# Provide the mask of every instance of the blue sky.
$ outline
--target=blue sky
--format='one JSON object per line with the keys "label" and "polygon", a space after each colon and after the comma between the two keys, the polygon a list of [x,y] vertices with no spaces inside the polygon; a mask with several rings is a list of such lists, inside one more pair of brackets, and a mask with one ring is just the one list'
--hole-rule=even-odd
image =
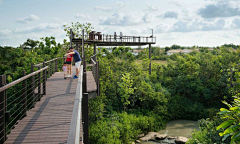
{"label": "blue sky", "polygon": [[64,24],[69,24],[72,22],[78,22],[83,23],[90,22],[96,31],[99,31],[105,34],[112,34],[116,31],[118,33],[123,32],[124,35],[148,36],[151,35],[151,29],[154,29],[154,34],[157,38],[157,45],[162,47],[176,44],[186,46],[198,45],[203,46],[216,46],[228,43],[240,44],[240,0],[154,0],[145,1],[141,0],[60,0],[0,0],[0,45],[4,45],[18,46],[29,38],[37,40],[42,37],[51,36],[56,37],[56,40],[61,43],[66,36],[62,26]]}

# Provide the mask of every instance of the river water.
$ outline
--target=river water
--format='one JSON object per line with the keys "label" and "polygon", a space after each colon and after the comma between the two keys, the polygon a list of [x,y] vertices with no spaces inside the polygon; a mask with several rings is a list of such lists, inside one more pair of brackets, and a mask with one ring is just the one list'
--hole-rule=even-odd
{"label": "river water", "polygon": [[[176,137],[179,136],[183,136],[189,138],[190,138],[191,134],[190,133],[195,129],[199,130],[198,126],[198,122],[197,121],[185,120],[176,120],[174,121],[170,121],[167,125],[165,130],[160,130],[159,133],[162,134],[167,134],[168,136],[172,136]],[[141,144],[160,144],[157,142],[150,141],[148,142],[144,142]]]}

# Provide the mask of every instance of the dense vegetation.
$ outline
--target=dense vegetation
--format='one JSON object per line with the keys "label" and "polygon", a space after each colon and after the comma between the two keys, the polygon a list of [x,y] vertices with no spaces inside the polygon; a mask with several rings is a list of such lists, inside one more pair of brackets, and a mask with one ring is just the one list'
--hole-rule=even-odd
{"label": "dense vegetation", "polygon": [[[136,139],[137,134],[149,131],[155,131],[164,127],[167,121],[177,119],[182,119],[197,120],[203,118],[212,118],[208,120],[203,120],[202,129],[206,129],[204,123],[208,128],[211,124],[214,132],[219,141],[221,138],[215,128],[224,121],[214,117],[220,107],[224,107],[221,100],[231,103],[233,99],[231,91],[234,87],[236,79],[233,76],[239,68],[237,64],[239,60],[239,50],[235,51],[230,47],[222,46],[209,51],[207,48],[201,48],[200,52],[192,52],[189,54],[175,54],[167,57],[167,65],[160,65],[154,64],[152,70],[152,75],[148,75],[148,66],[149,60],[147,59],[148,51],[144,51],[136,58],[144,60],[141,65],[136,65],[134,56],[131,53],[131,49],[127,47],[122,47],[114,48],[111,53],[104,49],[99,50],[98,60],[101,62],[101,96],[96,99],[91,100],[90,107],[90,118],[91,122],[90,129],[90,141],[94,143],[125,143]],[[154,123],[146,124],[144,118],[146,116]],[[161,53],[162,49],[154,48],[153,55],[158,51]],[[97,129],[101,130],[101,134],[94,133]],[[121,132],[123,127],[127,127],[124,130],[124,136]],[[145,125],[150,125],[148,129],[144,129]],[[135,126],[136,120],[138,123],[138,127]],[[107,56],[102,56],[103,52]],[[213,118],[214,122],[211,121]]]}
{"label": "dense vegetation", "polygon": [[[149,62],[147,49],[143,51],[137,56],[133,56],[131,47],[117,47],[113,48],[111,54],[106,48],[98,49],[98,59],[100,62],[100,75],[101,95],[98,97],[89,101],[90,137],[90,143],[110,144],[115,143],[127,143],[135,140],[138,134],[153,131],[157,131],[165,126],[168,121],[179,119],[199,120],[200,130],[193,133],[192,138],[188,143],[229,143],[232,136],[232,142],[238,140],[239,128],[239,72],[240,67],[238,66],[240,55],[239,47],[231,44],[218,47],[211,50],[205,47],[188,47],[188,49],[200,49],[200,51],[194,51],[189,54],[174,54],[170,56],[166,56],[166,51],[172,49],[183,49],[187,48],[176,45],[163,48],[153,47],[151,52],[154,60],[162,60],[167,61],[167,64],[152,64],[152,75],[148,75],[148,68]],[[56,57],[62,57],[69,45],[66,41],[62,44],[56,42],[54,37],[46,37],[37,41],[29,39],[22,45],[16,48],[10,47],[0,47],[0,74],[7,74],[7,83],[20,78],[23,70],[30,74],[30,64],[43,62],[44,60]],[[86,50],[87,57],[93,54],[92,48],[90,45]],[[80,26],[92,29],[90,24]],[[142,60],[142,64],[136,64],[135,60]],[[14,93],[20,86],[10,92]],[[70,27],[65,25],[66,32]],[[222,106],[220,114],[216,114]],[[224,99],[224,104],[221,103]]]}

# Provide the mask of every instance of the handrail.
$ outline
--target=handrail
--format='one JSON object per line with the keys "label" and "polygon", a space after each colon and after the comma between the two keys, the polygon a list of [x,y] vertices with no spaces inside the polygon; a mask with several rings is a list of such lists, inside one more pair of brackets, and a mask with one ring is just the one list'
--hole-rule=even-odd
{"label": "handrail", "polygon": [[30,77],[39,73],[42,72],[42,71],[47,69],[49,67],[47,66],[41,69],[31,73],[23,77],[8,84],[2,87],[0,87],[0,92],[1,92],[19,83]]}
{"label": "handrail", "polygon": [[[62,59],[64,57],[59,57],[52,59],[45,62],[44,63],[48,63],[58,59]],[[34,65],[34,67],[37,67],[43,64],[43,63],[39,63],[39,64]]]}
{"label": "handrail", "polygon": [[67,144],[79,144],[80,128],[81,125],[80,122],[82,118],[81,116],[82,100],[82,96],[83,74],[83,65],[81,65],[80,70],[78,81],[76,92],[74,104],[71,120],[70,128],[69,130]]}
{"label": "handrail", "polygon": [[91,57],[91,61],[94,62],[92,63],[96,65],[96,63]]}

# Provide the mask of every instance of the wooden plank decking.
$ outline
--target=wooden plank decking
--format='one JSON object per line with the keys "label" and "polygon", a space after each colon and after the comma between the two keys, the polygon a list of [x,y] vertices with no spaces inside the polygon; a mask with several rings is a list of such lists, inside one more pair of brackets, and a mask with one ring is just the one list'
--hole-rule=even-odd
{"label": "wooden plank decking", "polygon": [[[77,79],[67,78],[69,79],[63,79],[63,72],[57,72],[51,77],[47,80],[46,87],[46,95],[43,96],[40,101],[36,103],[35,107],[27,112],[27,116],[18,122],[14,129],[12,129],[10,134],[7,136],[8,138],[5,144],[9,144],[16,143],[16,144],[23,143],[43,143],[62,144],[67,142],[68,135],[71,118],[73,109],[73,105],[77,86]],[[75,70],[73,67],[73,73]]]}

